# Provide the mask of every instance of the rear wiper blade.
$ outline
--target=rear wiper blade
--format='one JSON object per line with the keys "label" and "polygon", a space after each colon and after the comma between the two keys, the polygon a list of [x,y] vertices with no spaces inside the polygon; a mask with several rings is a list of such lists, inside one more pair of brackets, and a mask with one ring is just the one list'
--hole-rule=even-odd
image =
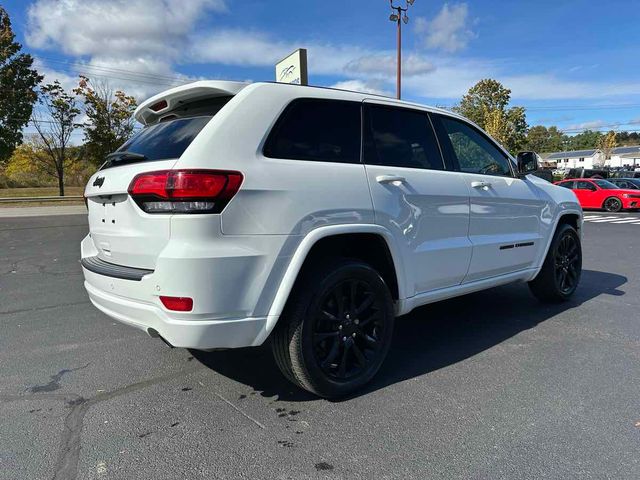
{"label": "rear wiper blade", "polygon": [[111,153],[106,156],[107,160],[113,162],[117,162],[123,160],[147,160],[146,156],[142,154],[129,151],[117,151],[112,153]]}
{"label": "rear wiper blade", "polygon": [[118,164],[123,164],[141,162],[148,160],[146,156],[142,154],[128,151],[116,151],[106,156],[106,160],[100,168],[100,170],[114,166]]}

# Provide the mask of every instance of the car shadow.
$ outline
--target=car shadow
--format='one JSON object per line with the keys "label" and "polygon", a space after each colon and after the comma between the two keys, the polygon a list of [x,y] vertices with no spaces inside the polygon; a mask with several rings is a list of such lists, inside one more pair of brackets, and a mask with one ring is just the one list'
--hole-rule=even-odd
{"label": "car shadow", "polygon": [[[457,363],[488,349],[567,310],[575,308],[588,301],[601,295],[623,296],[624,292],[618,289],[628,281],[623,275],[583,269],[580,287],[569,302],[553,305],[540,304],[531,294],[525,284],[512,284],[424,306],[396,320],[393,342],[387,358],[379,372],[369,385],[353,396],[359,396],[442,368]],[[295,387],[282,376],[271,355],[270,345],[267,341],[262,347],[211,352],[191,351],[192,355],[204,365],[218,373],[248,386],[265,397],[277,397],[281,400],[295,402],[317,400],[315,396]]]}

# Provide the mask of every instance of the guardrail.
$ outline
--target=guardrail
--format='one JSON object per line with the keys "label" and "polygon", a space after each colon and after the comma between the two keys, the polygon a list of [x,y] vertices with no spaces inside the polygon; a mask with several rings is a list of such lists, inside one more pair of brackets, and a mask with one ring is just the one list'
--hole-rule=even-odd
{"label": "guardrail", "polygon": [[28,202],[42,202],[65,201],[74,201],[83,200],[83,196],[45,196],[41,197],[6,197],[0,198],[0,203]]}

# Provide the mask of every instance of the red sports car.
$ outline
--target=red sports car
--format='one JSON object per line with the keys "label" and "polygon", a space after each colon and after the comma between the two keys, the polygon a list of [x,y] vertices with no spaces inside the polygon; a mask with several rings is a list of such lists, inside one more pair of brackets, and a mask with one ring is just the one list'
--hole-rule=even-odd
{"label": "red sports car", "polygon": [[567,188],[572,189],[576,195],[582,207],[586,209],[603,209],[609,212],[617,212],[623,209],[635,209],[640,208],[640,191],[627,189],[623,189],[604,179],[582,178],[576,179],[566,179],[555,184]]}

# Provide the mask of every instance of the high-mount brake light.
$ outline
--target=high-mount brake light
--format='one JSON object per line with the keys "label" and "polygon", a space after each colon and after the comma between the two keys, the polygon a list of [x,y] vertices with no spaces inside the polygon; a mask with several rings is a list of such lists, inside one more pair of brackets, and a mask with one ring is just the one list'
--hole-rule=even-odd
{"label": "high-mount brake light", "polygon": [[168,106],[168,104],[166,100],[162,100],[158,102],[149,107],[152,111],[156,112],[160,111],[164,109]]}
{"label": "high-mount brake light", "polygon": [[141,209],[148,213],[220,213],[238,191],[243,179],[242,173],[233,171],[203,170],[167,170],[138,174],[132,181],[128,188],[128,192]]}

